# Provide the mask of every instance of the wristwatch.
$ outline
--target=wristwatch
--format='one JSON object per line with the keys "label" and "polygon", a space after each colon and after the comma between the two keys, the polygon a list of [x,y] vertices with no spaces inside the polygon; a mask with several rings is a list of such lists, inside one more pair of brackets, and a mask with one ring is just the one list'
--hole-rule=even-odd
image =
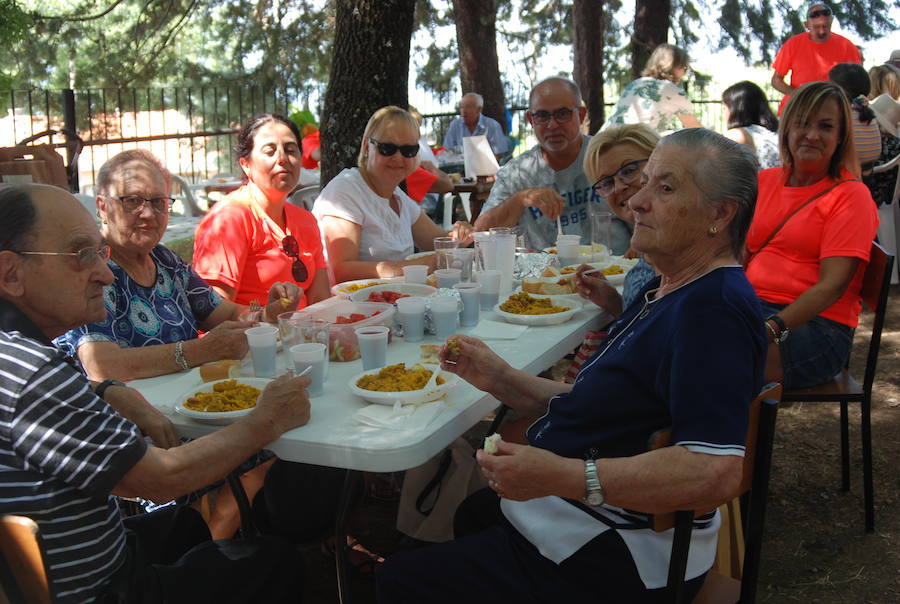
{"label": "wristwatch", "polygon": [[113,379],[107,379],[98,384],[94,391],[95,395],[99,398],[103,398],[106,391],[110,386],[115,386],[128,387],[125,383],[121,381]]}
{"label": "wristwatch", "polygon": [[598,506],[602,505],[605,499],[605,493],[601,485],[594,460],[585,460],[585,475],[586,493],[584,502],[592,506]]}
{"label": "wristwatch", "polygon": [[774,343],[779,345],[783,342],[787,340],[790,334],[790,330],[781,317],[774,313],[773,315],[769,316],[767,320],[772,320],[778,328],[779,332],[773,339]]}

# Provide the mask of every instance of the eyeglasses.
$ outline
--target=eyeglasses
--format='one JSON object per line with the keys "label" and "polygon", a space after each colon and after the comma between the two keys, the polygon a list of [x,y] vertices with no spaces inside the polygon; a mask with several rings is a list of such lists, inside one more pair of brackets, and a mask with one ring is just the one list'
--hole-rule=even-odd
{"label": "eyeglasses", "polygon": [[167,214],[170,206],[175,199],[171,197],[166,197],[146,198],[138,196],[108,196],[109,198],[116,199],[121,203],[125,211],[131,213],[135,213],[141,211],[146,203],[157,213],[162,214]]}
{"label": "eyeglasses", "polygon": [[540,125],[547,125],[552,117],[559,124],[567,123],[571,120],[573,115],[578,109],[576,108],[560,108],[550,112],[541,110],[532,112],[530,114],[534,123]]}
{"label": "eyeglasses", "polygon": [[300,283],[306,281],[309,275],[307,267],[301,260],[299,252],[299,243],[293,235],[288,235],[282,239],[282,249],[286,255],[294,259],[291,270],[294,281]]}
{"label": "eyeglasses", "polygon": [[622,184],[630,184],[637,180],[640,175],[640,165],[648,160],[648,158],[627,162],[621,168],[611,175],[598,179],[592,186],[595,193],[600,196],[606,198],[614,192],[615,188],[615,184],[614,179],[618,179]]}
{"label": "eyeglasses", "polygon": [[397,145],[393,143],[379,142],[374,138],[370,137],[369,142],[375,145],[381,155],[389,157],[394,155],[399,150],[402,156],[406,158],[414,158],[418,153],[419,149],[419,145]]}
{"label": "eyeglasses", "polygon": [[829,17],[833,15],[831,9],[826,8],[824,9],[817,10],[809,13],[807,17],[808,19],[812,19],[824,16]]}
{"label": "eyeglasses", "polygon": [[96,248],[92,247],[84,248],[74,252],[49,252],[27,251],[15,252],[20,255],[49,256],[75,256],[81,268],[91,268],[99,259],[105,262],[110,258],[111,252],[109,245],[103,245]]}

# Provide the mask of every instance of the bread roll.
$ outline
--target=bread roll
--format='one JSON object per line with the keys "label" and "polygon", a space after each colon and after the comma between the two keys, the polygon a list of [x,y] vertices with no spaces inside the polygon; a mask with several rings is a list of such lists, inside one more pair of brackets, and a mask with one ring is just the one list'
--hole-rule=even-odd
{"label": "bread roll", "polygon": [[522,290],[527,293],[538,294],[543,293],[542,290],[543,283],[541,279],[531,278],[526,278],[522,280],[521,285]]}
{"label": "bread roll", "polygon": [[204,382],[208,382],[239,377],[240,373],[241,362],[237,360],[221,360],[213,363],[207,364],[200,367],[200,374],[201,378]]}
{"label": "bread roll", "polygon": [[495,433],[485,438],[484,442],[483,449],[485,453],[493,455],[497,453],[497,442],[502,439],[500,433]]}

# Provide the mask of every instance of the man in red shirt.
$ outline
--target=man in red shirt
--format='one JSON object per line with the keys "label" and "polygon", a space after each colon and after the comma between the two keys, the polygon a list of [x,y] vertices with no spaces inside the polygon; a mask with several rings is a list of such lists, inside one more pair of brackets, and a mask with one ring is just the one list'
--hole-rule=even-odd
{"label": "man in red shirt", "polygon": [[[854,44],[842,36],[831,32],[833,17],[833,10],[826,3],[813,1],[807,6],[805,26],[808,31],[789,38],[777,53],[773,66],[774,71],[771,81],[772,86],[784,95],[778,110],[780,115],[792,92],[804,84],[813,81],[828,81],[828,72],[834,65],[845,62],[862,64],[860,53]],[[790,85],[785,81],[790,71]]]}

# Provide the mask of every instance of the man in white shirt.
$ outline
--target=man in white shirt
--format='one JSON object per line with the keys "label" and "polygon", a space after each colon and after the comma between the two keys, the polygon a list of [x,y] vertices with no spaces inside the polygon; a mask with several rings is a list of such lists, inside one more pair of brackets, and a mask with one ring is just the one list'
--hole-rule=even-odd
{"label": "man in white shirt", "polygon": [[508,140],[499,123],[493,119],[482,114],[483,104],[483,97],[476,93],[467,93],[462,98],[459,106],[460,116],[451,122],[443,143],[444,148],[462,152],[463,146],[463,138],[480,135],[486,136],[493,152],[498,159],[508,151],[509,145]]}

